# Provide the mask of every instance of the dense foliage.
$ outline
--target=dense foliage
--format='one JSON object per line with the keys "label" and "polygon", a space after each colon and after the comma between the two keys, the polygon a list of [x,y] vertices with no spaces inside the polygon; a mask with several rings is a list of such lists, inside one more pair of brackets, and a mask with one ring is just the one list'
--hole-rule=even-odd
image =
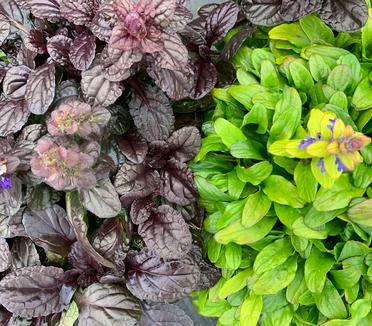
{"label": "dense foliage", "polygon": [[256,325],[260,319],[262,325],[351,325],[366,326],[372,324],[372,252],[370,247],[372,238],[372,168],[371,122],[372,104],[371,17],[360,34],[336,33],[316,16],[307,16],[295,23],[278,25],[267,32],[260,27],[231,60],[237,70],[235,83],[227,88],[215,88],[212,93],[216,108],[204,112],[205,118],[201,150],[191,164],[200,196],[199,203],[206,208],[207,217],[204,222],[207,255],[222,272],[222,277],[211,289],[198,292],[194,303],[202,315],[218,317],[218,325]]}
{"label": "dense foliage", "polygon": [[[199,188],[209,215],[214,207],[225,208],[230,200],[236,215],[226,211],[227,222],[218,228],[224,228],[235,218],[243,203],[262,181],[261,169],[271,174],[272,166],[282,168],[274,173],[285,186],[290,185],[295,210],[313,201],[314,197],[298,198],[289,177],[297,158],[311,158],[315,167],[310,172],[304,160],[299,163],[306,178],[341,193],[353,181],[337,170],[351,169],[362,159],[370,161],[368,138],[361,133],[370,131],[370,84],[366,66],[360,67],[357,59],[342,48],[358,51],[359,35],[340,33],[336,37],[313,17],[304,18],[300,24],[284,25],[286,30],[274,29],[270,32],[272,54],[266,48],[254,53],[247,46],[236,52],[257,27],[253,24],[272,25],[282,21],[292,21],[316,11],[338,31],[355,31],[367,20],[367,10],[363,0],[348,1],[346,6],[335,0],[309,1],[305,8],[303,1],[231,1],[203,6],[193,20],[189,0],[1,0],[0,7],[0,323],[6,325],[152,325],[165,322],[192,325],[190,318],[176,306],[162,303],[173,302],[191,293],[212,287],[220,276],[219,270],[204,261],[200,246],[201,212],[195,204]],[[213,96],[220,103],[216,115],[216,135],[210,122],[204,130],[213,141],[205,140],[200,153],[201,138],[194,120],[181,117],[177,120],[173,111],[190,112],[211,102],[208,95],[214,87],[223,87],[232,83],[235,77],[234,64],[238,69],[238,79],[245,88],[216,89]],[[369,202],[340,200],[346,203],[339,217],[353,219],[357,234],[365,241],[369,231],[361,217]],[[362,198],[369,179],[366,166],[359,164],[355,169],[354,183],[347,196]],[[260,180],[252,181],[244,169],[251,163],[240,156],[241,171],[224,176],[214,175],[214,163],[230,170],[236,156],[248,154],[255,164],[247,173]],[[313,132],[311,123],[299,128],[310,109],[315,107],[316,117],[328,110],[325,127]],[[362,38],[364,59],[371,58],[370,21]],[[251,109],[245,124],[258,124],[257,133],[239,130],[245,109]],[[233,156],[216,156],[229,161],[208,161],[212,156],[206,149],[228,153],[231,148]],[[274,224],[276,213],[269,207],[257,222],[269,213],[268,233]],[[275,237],[285,238],[282,229],[275,227],[262,243]],[[258,28],[257,38],[248,40],[265,45],[265,29]],[[294,138],[304,142],[304,151],[290,151]],[[196,180],[187,164],[197,154]],[[328,150],[337,137],[346,149]],[[222,272],[233,276],[237,268],[248,268],[247,263]],[[290,117],[287,100],[295,106],[296,118]],[[350,225],[348,232],[340,233],[345,241],[353,238]],[[225,252],[234,254],[241,247],[228,245]],[[263,191],[264,205],[276,201]],[[283,131],[283,119],[292,121],[289,131]],[[279,100],[283,112],[272,114]],[[221,110],[230,107],[235,109],[224,117]],[[310,24],[318,24],[320,34],[311,30]],[[301,51],[303,59],[309,60],[310,72],[305,61],[296,58]],[[261,86],[250,85],[259,83],[250,74],[260,77]],[[326,233],[318,224],[314,232]],[[273,59],[291,54],[282,62]],[[332,159],[337,169],[328,169]],[[304,104],[302,119],[299,98]],[[311,43],[320,43],[318,47],[306,47]],[[348,116],[349,98],[353,109]],[[327,129],[328,122],[332,124],[331,135]],[[225,194],[226,181],[231,193]],[[205,172],[197,171],[205,163]],[[242,141],[235,147],[236,136]],[[327,102],[327,110],[319,104]]]}

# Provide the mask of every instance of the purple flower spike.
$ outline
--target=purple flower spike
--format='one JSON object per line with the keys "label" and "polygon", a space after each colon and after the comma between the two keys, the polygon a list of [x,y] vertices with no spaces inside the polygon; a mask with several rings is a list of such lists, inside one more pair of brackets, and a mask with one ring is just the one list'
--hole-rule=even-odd
{"label": "purple flower spike", "polygon": [[337,168],[339,172],[345,171],[349,170],[347,168],[341,160],[339,156],[337,155],[336,154],[336,159],[335,163],[337,166]]}
{"label": "purple flower spike", "polygon": [[337,120],[336,118],[334,119],[329,119],[330,124],[327,125],[327,127],[332,133],[333,135],[334,127],[335,124]]}
{"label": "purple flower spike", "polygon": [[317,164],[318,167],[320,167],[321,173],[325,173],[326,171],[325,167],[324,158],[320,158]]}
{"label": "purple flower spike", "polygon": [[7,177],[0,177],[0,187],[1,187],[6,190],[9,189],[13,186],[11,179]]}
{"label": "purple flower spike", "polygon": [[306,135],[306,139],[301,141],[300,146],[299,144],[299,149],[304,149],[315,142],[316,142],[316,139],[311,137],[308,135]]}

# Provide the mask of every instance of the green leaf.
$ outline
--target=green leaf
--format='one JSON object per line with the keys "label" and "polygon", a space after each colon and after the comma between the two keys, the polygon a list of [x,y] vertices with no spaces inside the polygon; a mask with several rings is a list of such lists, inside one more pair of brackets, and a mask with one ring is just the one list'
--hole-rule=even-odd
{"label": "green leaf", "polygon": [[236,166],[236,172],[239,179],[244,182],[248,182],[254,185],[258,185],[259,184],[263,181],[270,176],[271,173],[273,168],[271,164],[267,161],[262,161],[262,162],[255,164],[248,168],[243,167],[239,166]]}
{"label": "green leaf", "polygon": [[322,44],[326,43],[333,44],[335,43],[335,38],[332,29],[325,24],[321,19],[313,15],[309,15],[304,17],[299,20],[300,25],[305,33],[309,39],[313,44]]}
{"label": "green leaf", "polygon": [[294,172],[294,178],[297,188],[298,193],[301,198],[308,203],[314,201],[317,191],[318,185],[317,181],[313,175],[311,169],[311,165],[306,163],[305,161],[300,161],[297,165]]}
{"label": "green leaf", "polygon": [[266,107],[262,104],[254,104],[251,110],[245,115],[243,120],[242,127],[253,124],[253,125],[257,125],[257,129],[254,131],[259,134],[264,134],[267,132],[268,126],[268,113]]}
{"label": "green leaf", "polygon": [[202,139],[202,143],[201,148],[199,152],[194,159],[196,163],[197,162],[198,162],[205,159],[206,155],[210,152],[214,151],[227,152],[228,148],[223,144],[221,139],[218,135],[214,134],[212,134]]}
{"label": "green leaf", "polygon": [[328,236],[328,231],[325,229],[313,229],[307,226],[304,222],[304,218],[302,216],[297,219],[297,220],[293,222],[292,226],[293,233],[299,237],[302,237],[306,239],[317,239],[321,240],[322,239],[326,239]]}
{"label": "green leaf", "polygon": [[198,312],[202,315],[206,317],[220,317],[224,311],[225,311],[231,308],[231,307],[226,300],[221,300],[213,302],[208,300],[207,300],[204,306],[199,309]]}
{"label": "green leaf", "polygon": [[359,299],[352,304],[350,308],[350,311],[352,318],[353,321],[359,321],[365,317],[369,314],[372,308],[372,303],[370,300],[366,299]]}
{"label": "green leaf", "polygon": [[291,138],[295,133],[300,123],[301,116],[302,102],[300,97],[298,93],[295,88],[285,87],[283,95],[280,101],[276,105],[273,119],[273,123],[272,127],[270,131],[270,138],[272,142],[278,140],[286,140]]}
{"label": "green leaf", "polygon": [[237,70],[237,79],[239,83],[239,84],[243,85],[258,84],[259,84],[255,76],[252,74],[241,68],[240,68],[238,69]]}
{"label": "green leaf", "polygon": [[352,265],[347,267],[340,270],[334,270],[330,272],[333,282],[336,287],[336,288],[343,289],[351,288],[356,285],[359,281],[362,274],[362,266],[358,266],[356,265],[354,266]]}
{"label": "green leaf", "polygon": [[271,63],[275,63],[275,58],[273,54],[267,49],[266,49],[257,48],[253,50],[251,56],[251,62],[255,71],[258,72],[260,72],[263,61],[267,60],[273,62]]}
{"label": "green leaf", "polygon": [[348,258],[356,256],[362,256],[366,255],[369,251],[369,250],[368,246],[360,242],[356,241],[347,241],[344,245],[340,254],[338,258],[338,261],[342,261]]}
{"label": "green leaf", "polygon": [[294,251],[289,237],[285,237],[285,238],[277,240],[267,246],[262,250],[258,254],[255,260],[253,267],[255,274],[261,274],[267,271],[271,270],[284,263],[288,258],[288,257],[292,255]]}
{"label": "green leaf", "polygon": [[300,25],[297,22],[292,24],[281,24],[273,28],[269,32],[269,38],[273,40],[282,40],[287,41],[293,44],[298,48],[301,49],[310,44],[310,40],[304,32]]}
{"label": "green leaf", "polygon": [[294,84],[296,88],[306,93],[308,93],[314,86],[314,81],[310,72],[304,64],[298,61],[294,61],[290,63],[289,68],[292,79]]}
{"label": "green leaf", "polygon": [[234,222],[225,228],[218,232],[215,236],[215,240],[220,243],[225,244],[232,242],[243,245],[253,243],[265,237],[271,230],[277,221],[277,217],[269,217],[267,216],[249,228],[244,227],[239,220]]}
{"label": "green leaf", "polygon": [[288,301],[292,304],[299,304],[301,296],[308,291],[304,277],[304,268],[301,264],[297,269],[295,278],[293,280],[288,286],[286,290],[286,297]]}
{"label": "green leaf", "polygon": [[348,210],[347,214],[349,218],[352,222],[366,226],[372,227],[372,199],[368,199],[366,200],[353,206]]}
{"label": "green leaf", "polygon": [[249,109],[253,106],[252,99],[253,96],[259,93],[265,92],[266,88],[258,84],[252,84],[248,85],[234,85],[229,87],[228,92],[230,95],[240,103],[244,105],[247,109]]}
{"label": "green leaf", "polygon": [[254,275],[252,267],[242,271],[238,273],[234,276],[225,282],[225,283],[222,287],[219,292],[219,296],[222,300],[223,299],[234,293],[235,293],[247,286],[247,280],[253,276]]}
{"label": "green leaf", "polygon": [[227,267],[233,270],[235,270],[239,268],[242,258],[242,247],[234,243],[230,243],[226,245],[225,251],[225,255]]}
{"label": "green leaf", "polygon": [[309,61],[309,68],[312,75],[314,79],[318,82],[327,80],[329,74],[331,70],[330,68],[321,56],[317,54],[314,54],[310,56]]}
{"label": "green leaf", "polygon": [[270,89],[277,90],[280,88],[281,84],[280,82],[278,73],[272,61],[268,60],[263,60],[261,64],[260,77],[261,75],[261,85]]}
{"label": "green leaf", "polygon": [[234,170],[229,173],[228,174],[228,192],[231,197],[237,200],[239,199],[243,191],[245,186],[245,182],[242,182],[237,176],[236,172]]}
{"label": "green leaf", "polygon": [[352,104],[357,111],[364,110],[368,110],[366,109],[372,108],[372,84],[368,77],[366,77],[360,82],[355,91],[352,98]]}
{"label": "green leaf", "polygon": [[272,175],[264,181],[264,185],[263,189],[264,193],[268,196],[270,200],[277,203],[291,206],[295,208],[302,208],[305,203],[299,196],[297,189],[291,182],[287,180],[283,177],[278,175]]}
{"label": "green leaf", "polygon": [[317,194],[315,199],[313,205],[318,211],[326,211],[340,209],[345,207],[348,205],[352,198],[359,197],[363,195],[366,189],[360,188],[356,188],[352,186],[349,180],[349,176],[345,174],[338,178],[335,182],[331,189],[321,187]]}
{"label": "green leaf", "polygon": [[223,212],[218,219],[216,223],[216,226],[217,230],[222,230],[220,229],[224,228],[234,221],[241,219],[243,210],[245,203],[246,199],[242,199],[242,200],[233,201],[227,204]]}
{"label": "green leaf", "polygon": [[362,29],[361,42],[362,40],[362,53],[364,58],[368,60],[372,60],[372,8],[370,8],[369,11],[369,18],[366,23],[365,25]]}
{"label": "green leaf", "polygon": [[347,318],[348,314],[345,306],[338,292],[330,280],[326,279],[325,285],[323,291],[320,293],[312,293],[315,300],[317,307],[321,313],[330,319],[343,319]]}
{"label": "green leaf", "polygon": [[301,213],[300,213],[299,209],[294,208],[286,205],[282,205],[277,203],[274,203],[275,212],[277,215],[281,223],[287,227],[288,229],[292,229],[292,224],[301,217]]}
{"label": "green leaf", "polygon": [[247,199],[244,208],[242,216],[242,224],[246,227],[250,227],[254,225],[262,219],[267,214],[270,209],[272,201],[260,190],[254,194],[250,195]]}
{"label": "green leaf", "polygon": [[216,132],[218,136],[220,136],[223,143],[230,149],[233,144],[240,141],[244,141],[248,139],[246,137],[240,129],[228,121],[222,118],[218,118],[215,122],[214,127]]}
{"label": "green leaf", "polygon": [[293,313],[292,309],[289,305],[285,307],[275,311],[271,313],[263,314],[262,322],[261,325],[264,326],[279,326],[277,325],[284,326],[290,326],[293,317]]}
{"label": "green leaf", "polygon": [[305,261],[304,275],[306,284],[308,288],[311,292],[315,292],[317,293],[322,292],[327,278],[327,274],[331,269],[335,262],[334,258],[331,256],[318,250],[315,246],[313,246],[309,258]]}
{"label": "green leaf", "polygon": [[240,324],[246,326],[256,326],[260,318],[261,313],[263,306],[263,301],[262,296],[258,295],[257,296],[254,292],[250,292],[249,297],[246,298],[243,303],[240,310]]}
{"label": "green leaf", "polygon": [[212,263],[216,263],[218,260],[220,256],[222,245],[214,240],[213,238],[209,238],[207,244],[207,254],[209,259]]}
{"label": "green leaf", "polygon": [[72,301],[69,306],[67,310],[62,313],[62,316],[59,323],[59,326],[73,326],[76,320],[78,319],[79,315],[79,310],[77,304],[74,302],[76,301]]}
{"label": "green leaf", "polygon": [[351,69],[346,65],[337,65],[330,73],[327,80],[327,84],[334,89],[338,91],[344,92],[345,91],[350,87],[353,81]]}
{"label": "green leaf", "polygon": [[304,223],[310,228],[316,229],[322,226],[328,222],[334,219],[335,217],[344,212],[344,209],[327,211],[320,212],[318,211],[313,207],[311,207],[306,214],[304,218]]}
{"label": "green leaf", "polygon": [[336,65],[338,59],[342,56],[350,54],[350,52],[346,50],[341,48],[324,45],[312,45],[306,47],[302,49],[301,53],[301,57],[308,60],[312,55],[316,54],[320,55],[327,64],[332,68]]}
{"label": "green leaf", "polygon": [[341,108],[346,112],[348,112],[348,107],[349,105],[347,97],[344,92],[338,91],[333,94],[328,103],[337,107]]}
{"label": "green leaf", "polygon": [[195,180],[200,196],[205,199],[215,201],[230,201],[234,199],[222,191],[214,185],[206,180],[205,178],[199,176],[195,176]]}
{"label": "green leaf", "polygon": [[297,266],[297,256],[293,256],[288,258],[286,262],[282,264],[271,270],[267,271],[261,275],[255,283],[253,287],[253,291],[257,294],[263,295],[274,294],[287,287],[293,280],[296,274]]}
{"label": "green leaf", "polygon": [[231,146],[231,155],[237,158],[241,158],[259,160],[263,160],[264,147],[258,142],[253,140],[248,139],[243,141],[239,141],[235,143]]}

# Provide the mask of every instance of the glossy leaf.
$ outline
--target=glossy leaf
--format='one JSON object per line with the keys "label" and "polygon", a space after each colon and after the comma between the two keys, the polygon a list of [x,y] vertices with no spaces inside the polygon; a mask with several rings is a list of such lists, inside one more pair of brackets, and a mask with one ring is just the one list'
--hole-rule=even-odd
{"label": "glossy leaf", "polygon": [[76,69],[81,70],[87,70],[93,62],[95,54],[96,45],[95,40],[97,39],[93,35],[86,33],[81,33],[77,38],[72,41],[69,54],[69,58],[72,63]]}

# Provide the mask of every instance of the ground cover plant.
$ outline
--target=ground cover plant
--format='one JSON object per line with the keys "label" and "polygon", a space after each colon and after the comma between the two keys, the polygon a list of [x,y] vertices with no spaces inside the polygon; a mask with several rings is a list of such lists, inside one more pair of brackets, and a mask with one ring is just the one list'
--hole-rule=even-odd
{"label": "ground cover plant", "polygon": [[372,321],[372,263],[371,259],[372,221],[372,147],[371,143],[372,91],[371,30],[372,14],[361,32],[351,34],[334,31],[315,15],[309,15],[294,23],[285,23],[269,29],[260,28],[248,39],[231,60],[236,69],[236,82],[225,88],[215,88],[212,92],[216,107],[204,112],[203,137],[200,151],[191,164],[200,196],[199,204],[205,208],[205,246],[208,257],[222,271],[222,277],[211,289],[196,292],[194,303],[202,315],[218,317],[218,325],[255,325],[260,321],[261,325],[370,325]]}
{"label": "ground cover plant", "polygon": [[[191,170],[185,164],[199,152],[201,138],[197,128],[175,120],[171,101],[191,95],[194,84],[192,63],[179,33],[191,19],[188,1],[103,1],[7,0],[0,3],[0,86],[0,324],[5,325],[137,325],[152,325],[157,322],[177,320],[189,326],[193,322],[180,308],[168,304],[186,296],[192,291],[212,286],[219,276],[218,270],[205,263],[197,239],[200,218],[195,203],[198,194]],[[227,33],[221,31],[215,42]]]}

